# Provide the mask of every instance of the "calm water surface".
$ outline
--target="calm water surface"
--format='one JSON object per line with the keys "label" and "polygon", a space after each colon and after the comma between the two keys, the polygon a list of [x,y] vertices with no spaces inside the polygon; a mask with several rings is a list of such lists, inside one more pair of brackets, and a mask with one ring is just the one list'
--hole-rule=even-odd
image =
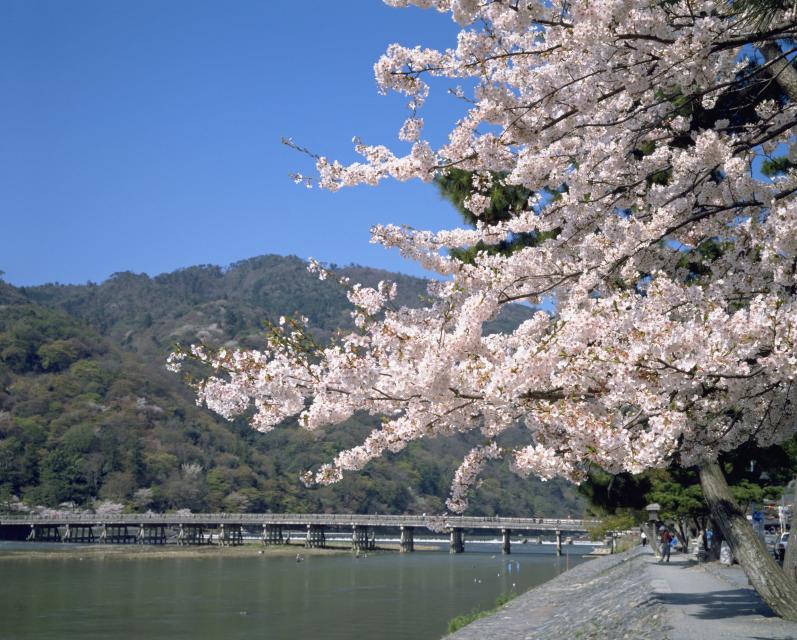
{"label": "calm water surface", "polygon": [[129,559],[69,558],[46,560],[0,560],[0,639],[15,639],[190,639],[345,640],[353,639],[404,640],[436,640],[444,634],[449,620],[458,614],[491,607],[501,593],[522,592],[549,579],[578,562],[589,547],[568,547],[569,557],[556,558],[550,546],[514,545],[512,556],[500,556],[497,545],[471,545],[479,549],[453,556],[445,552],[418,551],[412,554],[378,553],[361,560],[350,556],[307,557],[301,564],[290,557],[133,558]]}

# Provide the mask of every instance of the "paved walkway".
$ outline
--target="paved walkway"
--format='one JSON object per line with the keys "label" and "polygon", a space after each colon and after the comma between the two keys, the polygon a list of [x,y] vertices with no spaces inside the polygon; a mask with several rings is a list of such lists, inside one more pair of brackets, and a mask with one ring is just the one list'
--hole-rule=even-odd
{"label": "paved walkway", "polygon": [[636,548],[630,552],[589,561],[516,598],[492,616],[478,620],[450,636],[446,640],[793,640],[797,640],[797,623],[788,623],[777,618],[759,598],[739,567],[725,567],[715,563],[700,565],[682,555],[673,555],[670,564],[659,565],[649,549]]}
{"label": "paved walkway", "polygon": [[750,586],[741,568],[737,566],[727,567],[716,564],[699,565],[681,555],[673,555],[670,564],[657,564],[652,555],[645,558],[653,592],[657,600],[666,607],[669,636],[674,640],[747,640],[751,639],[786,640],[797,640],[797,623],[787,623],[776,617]]}

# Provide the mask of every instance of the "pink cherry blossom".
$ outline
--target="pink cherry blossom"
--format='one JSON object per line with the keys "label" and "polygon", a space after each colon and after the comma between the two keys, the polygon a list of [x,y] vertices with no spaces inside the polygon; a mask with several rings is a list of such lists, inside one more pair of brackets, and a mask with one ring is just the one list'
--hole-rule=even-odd
{"label": "pink cherry blossom", "polygon": [[[435,233],[389,225],[373,228],[373,241],[395,249],[441,277],[429,285],[430,301],[420,308],[394,307],[395,284],[369,288],[346,282],[355,328],[327,345],[316,345],[302,319],[273,328],[262,351],[192,349],[191,356],[209,365],[215,373],[197,385],[198,401],[227,418],[252,411],[252,425],[263,432],[294,416],[308,430],[339,422],[360,411],[382,418],[382,425],[360,444],[305,477],[310,482],[333,482],[378,456],[424,438],[479,430],[489,443],[470,452],[455,475],[448,508],[464,510],[467,491],[488,459],[505,458],[517,473],[582,480],[591,464],[615,473],[707,461],[750,440],[766,445],[794,435],[797,398],[797,173],[791,170],[771,181],[755,179],[752,164],[776,148],[795,158],[795,105],[743,94],[745,87],[767,85],[770,62],[754,68],[741,60],[757,43],[795,37],[797,25],[789,15],[776,15],[764,38],[727,3],[704,0],[668,3],[622,0],[574,0],[565,4],[463,0],[389,0],[392,6],[414,5],[449,13],[463,27],[455,44],[443,51],[392,45],[374,67],[380,90],[409,95],[412,109],[399,135],[413,146],[403,157],[385,146],[354,144],[362,160],[349,166],[323,157],[317,163],[319,185],[330,190],[389,179],[430,181],[453,166],[477,173],[467,206],[478,216],[489,204],[486,177],[495,174],[538,195],[507,222]],[[424,140],[420,112],[430,90],[429,75],[476,86],[467,112],[441,147]],[[484,325],[511,302],[537,303],[554,298],[556,314],[539,312],[510,333],[489,334]],[[449,249],[483,243],[490,246],[532,232],[549,232],[544,242],[503,255],[482,251],[469,263],[450,257]],[[715,108],[730,96],[750,101],[750,118],[734,122]],[[528,443],[513,450],[499,445],[502,432],[520,422],[528,428]],[[713,242],[723,250],[709,262],[700,255]],[[178,353],[168,363],[176,369],[186,354]],[[319,277],[335,276],[314,262]],[[689,272],[688,263],[701,261],[700,270]]]}

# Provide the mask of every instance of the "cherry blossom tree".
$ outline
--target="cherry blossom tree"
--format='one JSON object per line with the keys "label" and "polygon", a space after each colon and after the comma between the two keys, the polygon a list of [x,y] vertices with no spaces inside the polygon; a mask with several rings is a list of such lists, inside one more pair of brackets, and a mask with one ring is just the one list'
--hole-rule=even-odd
{"label": "cherry blossom tree", "polygon": [[[269,332],[263,351],[213,350],[198,346],[170,357],[174,368],[189,354],[214,370],[196,384],[199,402],[228,418],[250,411],[252,427],[265,432],[293,415],[308,430],[339,422],[360,410],[382,417],[382,424],[361,444],[306,475],[306,482],[328,483],[420,438],[480,430],[486,442],[469,453],[455,475],[448,507],[455,512],[467,508],[467,492],[488,460],[505,459],[518,474],[581,481],[592,464],[611,472],[637,472],[674,464],[698,468],[708,506],[756,588],[779,615],[797,620],[797,588],[771,560],[732,500],[716,457],[749,441],[767,446],[795,434],[797,310],[797,157],[797,83],[789,59],[796,51],[796,15],[776,4],[765,24],[730,3],[705,0],[575,0],[549,3],[515,0],[386,0],[392,6],[414,5],[450,13],[462,27],[456,42],[446,51],[392,44],[374,67],[379,89],[407,95],[410,112],[398,135],[410,148],[403,156],[384,146],[354,143],[363,161],[348,165],[318,156],[318,185],[330,190],[388,179],[430,181],[454,169],[474,174],[466,205],[477,221],[475,228],[429,232],[389,225],[373,227],[373,239],[439,275],[429,286],[430,301],[420,308],[394,307],[395,286],[387,282],[371,289],[338,278],[315,262],[310,269],[347,287],[355,328],[326,345],[316,344],[304,319],[287,319]],[[450,79],[467,87],[453,90],[468,108],[438,149],[423,138],[423,106],[433,77]],[[483,327],[507,303],[555,300],[556,314],[539,311],[511,333],[489,334]],[[486,217],[495,183],[530,194],[508,217]],[[528,426],[528,444],[514,449],[501,444],[501,433],[520,422]],[[775,156],[782,170],[774,180],[762,180],[753,167]],[[462,260],[461,249],[479,247]]]}

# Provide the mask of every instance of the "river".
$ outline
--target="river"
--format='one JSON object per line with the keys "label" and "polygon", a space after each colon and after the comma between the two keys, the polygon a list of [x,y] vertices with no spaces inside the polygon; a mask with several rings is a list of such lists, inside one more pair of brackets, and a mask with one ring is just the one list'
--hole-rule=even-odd
{"label": "river", "polygon": [[[200,558],[80,558],[72,555],[47,559],[0,559],[0,639],[66,640],[111,638],[115,640],[168,639],[359,640],[437,640],[445,633],[449,619],[461,614],[492,607],[499,594],[521,592],[546,581],[578,562],[591,548],[566,545],[567,556],[557,557],[551,545],[514,545],[511,556],[501,556],[498,544],[472,544],[463,555],[450,555],[444,551],[417,551],[411,554],[371,553],[366,557],[307,555],[302,563],[293,558],[272,556],[226,557],[222,553]],[[19,549],[20,545],[1,544],[0,550]]]}

